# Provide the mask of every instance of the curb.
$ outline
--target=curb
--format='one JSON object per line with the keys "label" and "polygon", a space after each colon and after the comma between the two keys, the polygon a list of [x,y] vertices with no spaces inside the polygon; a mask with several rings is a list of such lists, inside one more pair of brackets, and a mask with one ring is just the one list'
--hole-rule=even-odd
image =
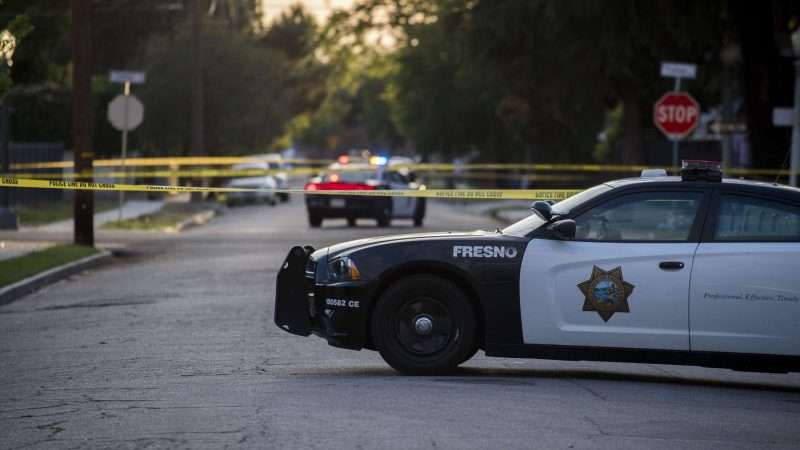
{"label": "curb", "polygon": [[86,257],[40,273],[0,289],[0,305],[5,305],[46,286],[78,273],[94,267],[112,256],[111,252],[102,249],[100,252]]}

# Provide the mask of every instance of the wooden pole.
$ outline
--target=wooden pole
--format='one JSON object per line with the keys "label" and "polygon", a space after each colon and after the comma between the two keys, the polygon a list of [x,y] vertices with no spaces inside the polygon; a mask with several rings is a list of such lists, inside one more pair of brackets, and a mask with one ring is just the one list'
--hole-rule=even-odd
{"label": "wooden pole", "polygon": [[[72,28],[71,32],[73,60],[73,97],[72,102],[74,169],[76,173],[92,171],[94,155],[92,140],[91,70],[91,8],[92,0],[72,0]],[[77,190],[74,195],[74,242],[79,245],[94,246],[94,196],[93,191]]]}

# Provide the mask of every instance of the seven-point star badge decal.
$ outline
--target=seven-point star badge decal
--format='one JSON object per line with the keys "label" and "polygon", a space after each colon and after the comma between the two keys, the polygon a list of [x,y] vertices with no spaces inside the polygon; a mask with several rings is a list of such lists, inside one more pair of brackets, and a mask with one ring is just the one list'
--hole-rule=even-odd
{"label": "seven-point star badge decal", "polygon": [[583,311],[596,311],[604,321],[608,321],[614,313],[619,312],[629,313],[629,308],[628,299],[634,289],[634,285],[624,282],[621,267],[617,267],[609,271],[605,271],[597,266],[593,266],[592,273],[590,279],[579,284],[577,286],[584,295],[585,299],[583,306]]}

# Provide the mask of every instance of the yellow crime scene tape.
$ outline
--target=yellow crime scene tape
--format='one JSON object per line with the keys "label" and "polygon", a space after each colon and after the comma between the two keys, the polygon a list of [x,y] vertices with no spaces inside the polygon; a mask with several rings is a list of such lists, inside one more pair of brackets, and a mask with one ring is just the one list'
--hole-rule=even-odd
{"label": "yellow crime scene tape", "polygon": [[[291,175],[308,175],[315,174],[325,168],[319,167],[336,161],[325,159],[287,159],[281,160],[253,157],[154,157],[150,158],[130,158],[125,160],[124,167],[152,167],[165,166],[171,169],[147,174],[143,172],[135,172],[135,177],[167,177],[171,176],[186,177],[210,177],[251,176],[239,171],[220,169],[201,169],[199,174],[192,171],[182,171],[174,168],[185,166],[208,166],[231,165],[246,163],[267,162],[314,166],[318,167],[297,167],[256,171],[259,174],[287,173]],[[442,163],[393,164],[392,169],[405,169],[421,172],[454,172],[458,174],[463,171],[484,171],[515,170],[549,172],[600,172],[635,173],[647,169],[677,170],[673,167],[667,166],[609,164],[534,163],[486,163],[464,164]],[[54,161],[50,162],[15,163],[11,165],[11,170],[52,169],[69,169],[74,166],[72,161]],[[774,176],[788,175],[788,171],[781,169],[728,168],[724,170],[726,174],[735,175]],[[119,159],[100,159],[94,161],[94,168],[115,167],[123,167],[123,161]],[[368,171],[376,169],[343,165],[334,170],[341,171]],[[30,178],[44,176],[39,174],[18,173],[14,176]],[[95,176],[123,177],[114,171],[114,175],[96,173]],[[82,174],[74,178],[87,176]]]}
{"label": "yellow crime scene tape", "polygon": [[[160,157],[138,158],[127,158],[123,163],[123,159],[99,159],[93,161],[94,167],[116,167],[127,166],[131,167],[160,166],[184,166],[201,165],[206,166],[264,162],[273,163],[325,165],[335,162],[333,160],[321,159],[283,159],[279,160],[267,158],[251,157],[213,157],[203,156],[201,157]],[[42,169],[68,169],[74,167],[74,161],[51,161],[45,162],[15,163],[11,165],[11,170]]]}
{"label": "yellow crime scene tape", "polygon": [[[39,179],[99,179],[111,178],[115,179],[134,178],[228,178],[251,177],[284,174],[290,176],[316,176],[322,171],[317,168],[296,168],[287,170],[263,169],[208,169],[133,171],[97,171],[54,173],[17,172],[9,174],[0,174],[0,176],[7,176],[16,178]],[[581,175],[529,173],[494,173],[480,172],[454,173],[447,171],[426,171],[426,176],[432,178],[449,178],[483,180],[510,180],[508,179],[535,181],[572,181],[584,179]],[[368,168],[342,170],[345,172],[373,172],[376,170]]]}
{"label": "yellow crime scene tape", "polygon": [[373,197],[404,197],[427,198],[491,200],[563,200],[581,191],[572,189],[541,190],[531,189],[442,189],[400,190],[326,190],[310,191],[302,189],[266,189],[244,188],[177,186],[163,185],[143,185],[54,180],[28,179],[9,177],[0,177],[0,187],[46,189],[105,191],[145,192],[170,192],[181,193],[190,192],[221,193],[244,192],[267,192],[318,195],[360,196]]}

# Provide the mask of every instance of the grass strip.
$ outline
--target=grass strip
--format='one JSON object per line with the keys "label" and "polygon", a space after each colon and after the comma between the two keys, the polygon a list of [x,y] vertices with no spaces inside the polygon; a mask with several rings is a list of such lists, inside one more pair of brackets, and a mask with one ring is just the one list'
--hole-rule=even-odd
{"label": "grass strip", "polygon": [[83,258],[98,253],[98,250],[92,247],[88,247],[75,245],[58,245],[46,249],[33,252],[20,256],[0,261],[0,287],[6,286],[45,271]]}
{"label": "grass strip", "polygon": [[103,229],[134,230],[163,231],[173,231],[177,230],[179,224],[199,213],[211,209],[215,207],[205,203],[167,203],[161,210],[134,218],[108,222],[102,225]]}
{"label": "grass strip", "polygon": [[[73,202],[63,201],[55,203],[46,203],[34,206],[29,206],[17,205],[13,209],[17,216],[21,225],[30,226],[37,226],[73,218],[73,213],[74,207]],[[95,213],[106,211],[117,208],[119,202],[113,201],[99,200],[95,199]]]}

